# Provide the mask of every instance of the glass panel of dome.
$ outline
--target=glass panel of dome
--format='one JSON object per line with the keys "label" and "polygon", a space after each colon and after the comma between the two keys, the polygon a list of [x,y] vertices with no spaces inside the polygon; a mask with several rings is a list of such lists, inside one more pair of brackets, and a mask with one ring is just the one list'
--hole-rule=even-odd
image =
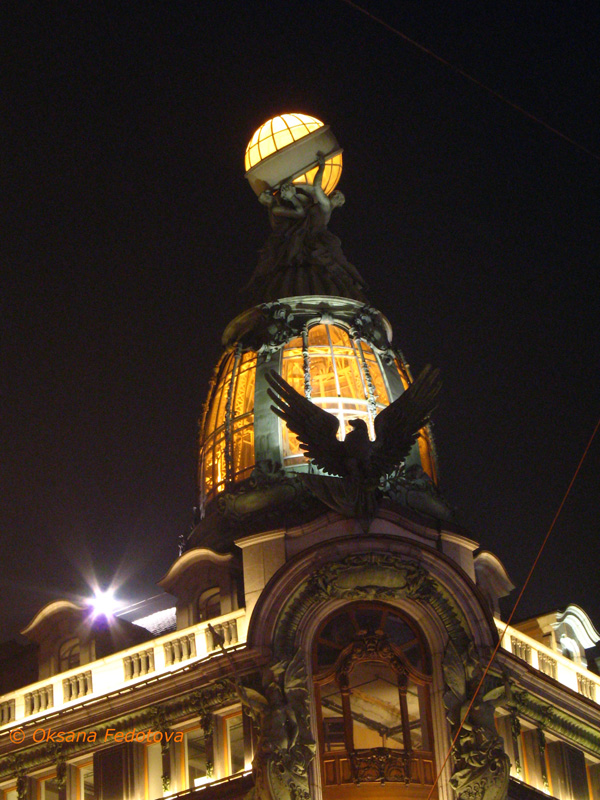
{"label": "glass panel of dome", "polygon": [[[342,166],[342,155],[339,154],[326,161],[322,179],[322,187],[325,194],[329,195],[335,188],[341,176]],[[314,167],[303,175],[294,179],[294,183],[306,183],[313,184],[318,167]]]}
{"label": "glass panel of dome", "polygon": [[336,325],[325,326],[332,345],[333,346],[347,347],[351,352],[351,344],[350,339],[346,331],[342,328]]}
{"label": "glass panel of dome", "polygon": [[285,346],[282,359],[282,377],[297,391],[301,394],[305,394],[304,381],[304,373],[302,347],[302,341],[301,337],[296,337]]}
{"label": "glass panel of dome", "polygon": [[208,399],[208,408],[205,420],[203,434],[205,438],[213,432],[216,426],[217,411],[222,393],[223,387],[223,377],[226,373],[229,361],[231,361],[231,354],[223,357],[216,372],[215,386]]}
{"label": "glass panel of dome", "polygon": [[336,350],[335,355],[341,397],[346,398],[361,398],[366,396],[366,391],[362,376],[360,371],[358,362],[354,354],[346,355],[346,350],[341,353]]}
{"label": "glass panel of dome", "polygon": [[260,154],[261,161],[276,151],[275,143],[273,138],[270,135],[269,138],[264,139],[259,142],[258,146]]}
{"label": "glass panel of dome", "polygon": [[437,480],[434,463],[431,454],[431,445],[425,431],[421,431],[418,438],[419,451],[422,468],[433,481]]}
{"label": "glass panel of dome", "polygon": [[224,488],[224,483],[226,479],[225,443],[224,432],[217,437],[215,437],[214,446],[212,449],[213,463],[213,475],[214,487],[218,493],[220,491]]}
{"label": "glass panel of dome", "polygon": [[283,436],[284,465],[289,465],[302,463],[308,460],[301,449],[300,449],[298,437],[284,425],[282,430]]}
{"label": "glass panel of dome", "polygon": [[241,420],[234,421],[233,448],[233,471],[235,480],[241,480],[249,476],[254,465],[254,414],[249,414]]}
{"label": "glass panel of dome", "polygon": [[373,384],[375,397],[378,404],[386,406],[389,405],[389,396],[385,384],[381,369],[374,353],[369,345],[362,341],[358,341],[357,346],[361,348]]}
{"label": "glass panel of dome", "polygon": [[275,133],[284,130],[289,130],[286,121],[280,116],[275,116],[271,121],[272,129],[273,133]]}
{"label": "glass panel of dome", "polygon": [[277,150],[281,149],[294,141],[294,139],[290,131],[286,127],[285,129],[274,133],[274,138],[275,146]]}
{"label": "glass panel of dome", "polygon": [[309,347],[318,346],[329,346],[329,340],[327,334],[327,327],[324,325],[314,325],[308,331],[308,341]]}
{"label": "glass panel of dome", "polygon": [[249,352],[243,354],[238,365],[235,388],[233,393],[232,414],[234,419],[251,411],[254,406],[254,398],[256,354]]}

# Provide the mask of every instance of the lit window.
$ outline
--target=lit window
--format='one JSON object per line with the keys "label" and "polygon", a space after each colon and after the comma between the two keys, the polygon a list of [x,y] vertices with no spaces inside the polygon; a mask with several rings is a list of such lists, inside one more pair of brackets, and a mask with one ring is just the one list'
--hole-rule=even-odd
{"label": "lit window", "polygon": [[84,764],[78,765],[78,789],[77,800],[94,800],[94,779],[93,762],[91,761]]}
{"label": "lit window", "polygon": [[60,645],[58,657],[58,671],[63,672],[76,667],[80,666],[80,648],[79,641],[76,637],[65,641]]}
{"label": "lit window", "polygon": [[16,786],[12,786],[2,790],[0,793],[0,797],[4,800],[17,800],[18,796],[17,794],[17,790]]}
{"label": "lit window", "polygon": [[188,788],[193,788],[201,785],[207,782],[209,778],[209,766],[210,758],[207,754],[207,740],[204,731],[200,728],[195,728],[185,734],[185,750],[186,768],[188,779]]}
{"label": "lit window", "polygon": [[217,369],[216,383],[209,397],[201,435],[200,470],[200,481],[205,501],[224,490],[227,483],[242,480],[249,477],[254,465],[254,397],[256,353],[228,353],[222,359]]}
{"label": "lit window", "polygon": [[[162,778],[163,772],[163,757],[160,743],[153,743],[145,746],[144,753],[145,781],[148,788],[146,796],[149,800],[154,800],[163,796],[163,782]],[[166,759],[170,755],[166,753]]]}
{"label": "lit window", "polygon": [[38,780],[37,789],[37,800],[59,800],[59,787],[56,775],[52,775]]}
{"label": "lit window", "polygon": [[[352,339],[342,327],[331,325],[316,325],[309,329],[306,343],[307,365],[304,364],[302,337],[296,337],[284,347],[282,363],[282,376],[300,393],[305,394],[305,368],[308,367],[308,379],[311,401],[338,417],[340,424],[338,435],[342,439],[351,429],[348,421],[359,418],[366,422],[371,439],[375,439],[373,422],[375,415],[389,403],[389,397],[380,365],[372,349],[363,341]],[[282,423],[284,465],[289,465],[302,462],[306,459],[299,447],[297,437],[288,431],[287,426]]]}
{"label": "lit window", "polygon": [[353,604],[338,612],[326,622],[317,635],[314,650],[314,670],[318,708],[322,758],[326,785],[336,785],[347,782],[344,777],[349,758],[356,761],[354,768],[359,770],[361,753],[377,748],[381,757],[387,750],[389,759],[408,758],[432,762],[430,735],[428,688],[430,677],[425,671],[425,652],[418,635],[411,625],[393,609],[380,605]]}
{"label": "lit window", "polygon": [[223,737],[225,744],[225,762],[224,766],[226,775],[231,775],[244,770],[245,764],[244,744],[243,721],[242,712],[239,711],[222,718],[223,730]]}

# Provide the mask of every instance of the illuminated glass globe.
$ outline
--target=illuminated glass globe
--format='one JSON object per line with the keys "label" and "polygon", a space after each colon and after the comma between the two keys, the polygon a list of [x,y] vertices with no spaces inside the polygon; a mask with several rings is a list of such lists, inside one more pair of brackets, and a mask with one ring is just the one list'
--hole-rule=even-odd
{"label": "illuminated glass globe", "polygon": [[[256,130],[246,148],[245,159],[246,175],[257,194],[267,188],[275,188],[283,181],[292,179],[294,183],[312,183],[317,171],[316,154],[319,150],[329,156],[326,160],[322,183],[323,189],[327,195],[334,190],[340,178],[342,169],[342,153],[329,127],[314,117],[297,113],[277,116],[267,121]],[[268,165],[262,165],[268,159]]]}
{"label": "illuminated glass globe", "polygon": [[[308,463],[296,437],[272,411],[265,374],[268,369],[274,369],[300,393],[309,396],[314,403],[336,416],[339,422],[338,438],[344,438],[350,429],[350,420],[364,419],[371,439],[375,438],[374,417],[406,389],[410,381],[406,367],[399,357],[389,358],[354,333],[350,324],[341,320],[324,323],[315,319],[314,311],[303,312],[297,299],[295,313],[302,329],[300,335],[290,337],[277,354],[242,348],[241,344],[225,353],[217,366],[200,428],[199,487],[202,507],[222,493],[234,489],[235,485],[250,478],[257,462],[271,461],[280,464],[285,471],[306,471]],[[406,464],[418,463],[435,483],[437,471],[428,429],[421,430],[417,445]],[[362,306],[359,302],[346,301],[349,311],[354,312]]]}

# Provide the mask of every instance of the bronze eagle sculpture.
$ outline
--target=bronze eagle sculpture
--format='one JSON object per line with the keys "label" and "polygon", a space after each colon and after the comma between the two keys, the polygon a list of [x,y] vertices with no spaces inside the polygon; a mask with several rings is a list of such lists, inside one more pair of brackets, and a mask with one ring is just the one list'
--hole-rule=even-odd
{"label": "bronze eagle sculpture", "polygon": [[299,393],[272,369],[265,377],[270,387],[267,392],[274,403],[271,408],[298,438],[300,447],[317,468],[332,476],[302,475],[302,480],[316,496],[332,508],[348,516],[356,516],[364,522],[371,520],[376,508],[375,493],[381,479],[392,472],[405,460],[421,429],[427,422],[436,406],[436,399],[441,387],[438,370],[427,365],[402,395],[379,413],[374,420],[376,439],[370,442],[366,422],[362,419],[350,419],[351,430],[341,442],[337,437],[339,422],[337,417],[321,408]]}

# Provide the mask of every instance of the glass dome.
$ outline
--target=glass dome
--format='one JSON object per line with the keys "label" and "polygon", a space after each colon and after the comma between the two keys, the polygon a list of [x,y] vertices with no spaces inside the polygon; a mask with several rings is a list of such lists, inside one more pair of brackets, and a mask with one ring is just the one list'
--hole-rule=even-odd
{"label": "glass dome", "polygon": [[[342,440],[350,429],[349,420],[361,418],[367,423],[370,437],[374,439],[374,419],[377,413],[397,397],[409,384],[408,372],[401,362],[386,363],[364,339],[352,335],[348,327],[335,322],[306,325],[300,336],[292,338],[274,354],[244,352],[241,343],[222,357],[217,367],[200,428],[199,488],[202,508],[214,497],[250,477],[256,462],[267,459],[282,465],[285,470],[302,471],[309,466],[295,436],[271,410],[264,373],[269,369],[275,369],[298,391],[337,417],[340,423],[338,437]],[[433,480],[438,481],[428,431],[424,428],[419,435],[416,461]]]}
{"label": "glass dome", "polygon": [[[314,117],[297,113],[273,117],[256,130],[247,146],[245,154],[245,170],[249,170],[266,158],[283,149],[294,142],[323,127],[324,123]],[[335,188],[341,176],[342,166],[342,155],[339,153],[326,160],[322,183],[323,189],[328,196]],[[312,184],[318,168],[317,166],[294,178],[293,183],[307,183]]]}

